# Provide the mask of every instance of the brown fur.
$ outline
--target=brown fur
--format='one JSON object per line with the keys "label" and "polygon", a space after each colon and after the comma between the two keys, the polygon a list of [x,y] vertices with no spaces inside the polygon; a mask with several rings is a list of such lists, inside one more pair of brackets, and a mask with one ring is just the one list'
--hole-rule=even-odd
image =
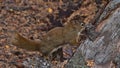
{"label": "brown fur", "polygon": [[18,47],[29,50],[40,51],[42,54],[47,56],[53,49],[58,47],[62,45],[60,44],[69,43],[75,45],[77,44],[75,43],[78,43],[76,40],[78,36],[78,32],[80,32],[84,29],[80,22],[78,23],[79,22],[75,22],[73,23],[69,23],[67,24],[63,27],[58,27],[54,28],[49,31],[48,32],[45,37],[43,37],[41,41],[37,42],[39,41],[30,40],[25,38],[19,34],[20,33],[14,32],[14,33],[12,41],[12,44],[17,46]]}

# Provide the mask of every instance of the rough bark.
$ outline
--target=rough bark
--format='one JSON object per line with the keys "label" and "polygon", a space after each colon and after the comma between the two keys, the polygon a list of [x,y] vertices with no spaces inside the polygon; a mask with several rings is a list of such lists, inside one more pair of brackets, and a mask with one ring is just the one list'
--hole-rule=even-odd
{"label": "rough bark", "polygon": [[[101,15],[99,19],[96,23],[97,23],[97,27],[96,27],[95,31],[99,33],[99,34],[95,40],[93,41],[88,38],[82,43],[80,45],[77,51],[74,55],[70,60],[66,66],[66,68],[70,67],[75,68],[81,68],[74,65],[77,63],[80,63],[80,58],[81,58],[80,56],[84,57],[85,60],[94,60],[95,64],[94,68],[111,68],[110,65],[111,61],[112,61],[118,56],[120,56],[120,6],[119,8],[120,4],[120,0],[112,0],[107,6],[104,11]],[[71,64],[71,61],[75,63]],[[120,61],[118,61],[120,58],[116,61],[120,62]],[[76,61],[77,60],[79,61]],[[75,67],[72,67],[73,66]]]}

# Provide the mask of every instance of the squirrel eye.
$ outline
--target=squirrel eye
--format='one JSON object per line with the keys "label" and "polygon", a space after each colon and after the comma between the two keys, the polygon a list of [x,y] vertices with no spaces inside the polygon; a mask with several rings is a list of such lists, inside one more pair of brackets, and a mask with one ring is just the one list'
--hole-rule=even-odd
{"label": "squirrel eye", "polygon": [[86,25],[82,22],[81,25],[82,26]]}

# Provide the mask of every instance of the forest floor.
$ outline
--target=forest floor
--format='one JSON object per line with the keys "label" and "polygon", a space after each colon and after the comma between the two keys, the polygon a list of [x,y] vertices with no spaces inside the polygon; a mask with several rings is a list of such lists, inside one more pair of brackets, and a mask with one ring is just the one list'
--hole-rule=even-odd
{"label": "forest floor", "polygon": [[[107,0],[67,0],[69,1],[63,0],[0,0],[0,67],[3,68],[39,68],[39,65],[43,65],[43,68],[49,68],[50,65],[44,62],[42,57],[42,60],[39,55],[41,53],[33,51],[28,51],[17,47],[12,45],[11,42],[12,31],[16,31],[18,32],[25,37],[29,39],[35,40],[39,39],[50,30],[56,27],[62,27],[72,14],[79,13],[81,17],[81,20],[86,24],[90,22],[95,16],[100,8],[104,6],[107,2]],[[54,62],[53,67],[56,68],[60,67],[61,68],[67,63],[67,60],[63,61],[65,62]],[[43,61],[40,61],[41,60]],[[38,67],[35,67],[36,66]]]}

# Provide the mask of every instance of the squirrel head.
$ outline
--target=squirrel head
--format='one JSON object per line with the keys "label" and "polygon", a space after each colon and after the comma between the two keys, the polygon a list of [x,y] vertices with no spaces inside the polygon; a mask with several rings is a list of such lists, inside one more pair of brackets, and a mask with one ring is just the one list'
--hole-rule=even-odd
{"label": "squirrel head", "polygon": [[71,27],[76,30],[76,29],[81,30],[83,27],[84,29],[85,24],[81,19],[80,15],[77,15],[73,17],[66,25],[68,28],[72,28]]}

